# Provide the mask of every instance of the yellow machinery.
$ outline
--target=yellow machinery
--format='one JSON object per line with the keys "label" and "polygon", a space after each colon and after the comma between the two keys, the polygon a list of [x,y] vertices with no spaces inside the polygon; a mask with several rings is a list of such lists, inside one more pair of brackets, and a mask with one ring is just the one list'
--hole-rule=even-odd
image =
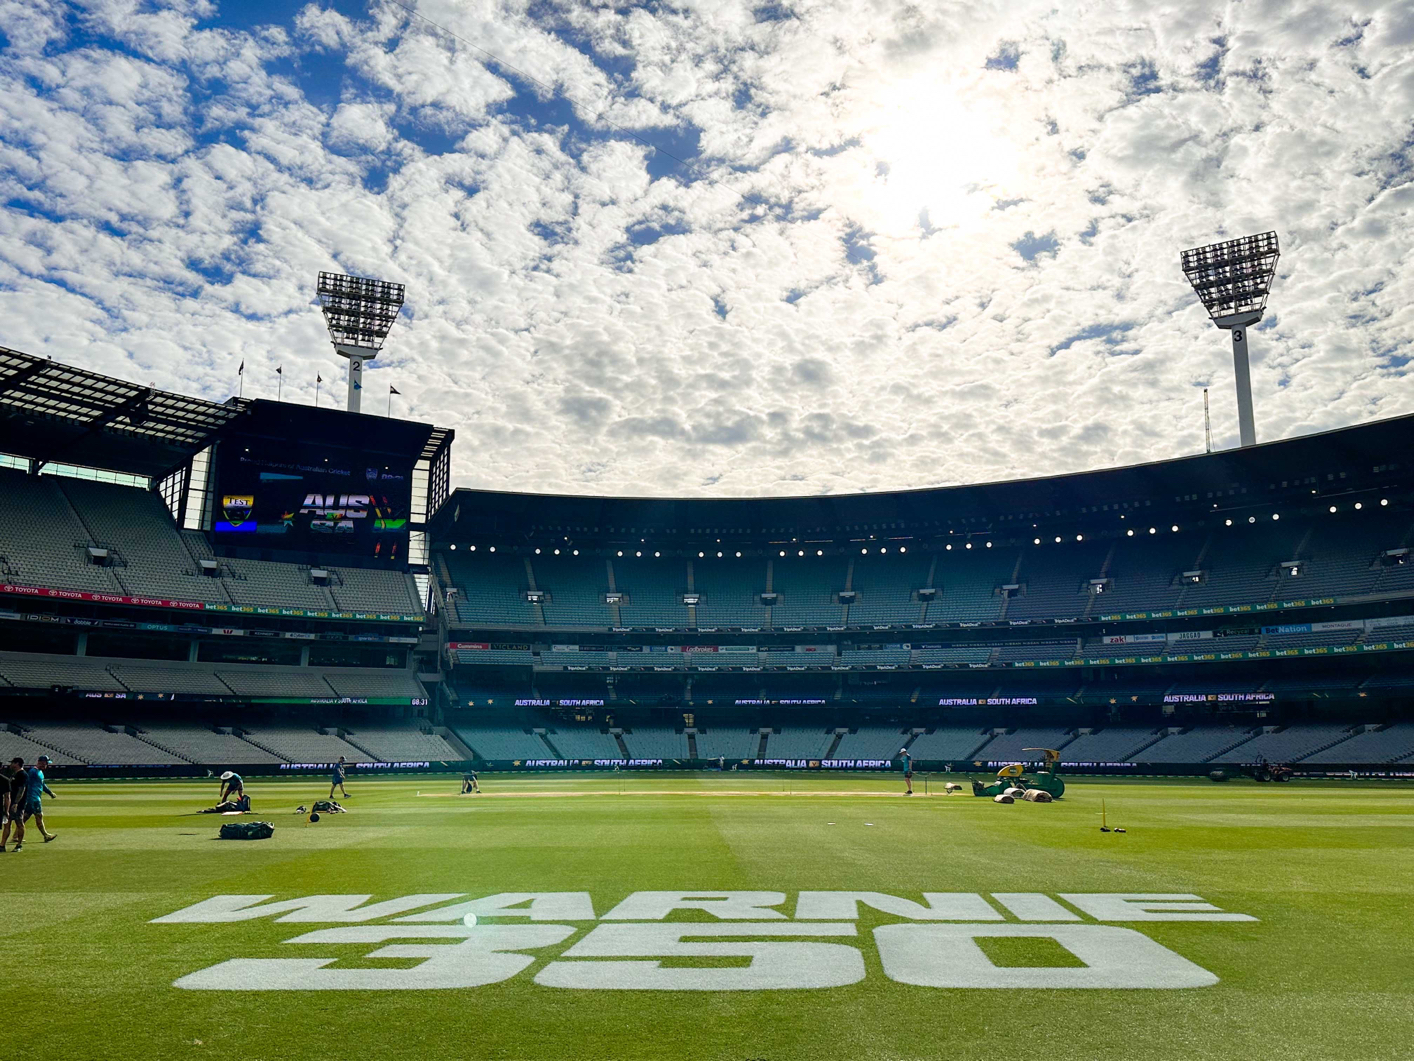
{"label": "yellow machinery", "polygon": [[997,796],[1010,787],[1039,789],[1049,793],[1054,798],[1060,798],[1065,790],[1065,783],[1057,772],[1060,751],[1051,749],[1025,748],[1024,751],[1041,751],[1046,765],[1041,771],[1028,775],[1024,765],[1020,763],[1009,764],[997,771],[996,780],[989,783],[972,781],[974,796]]}

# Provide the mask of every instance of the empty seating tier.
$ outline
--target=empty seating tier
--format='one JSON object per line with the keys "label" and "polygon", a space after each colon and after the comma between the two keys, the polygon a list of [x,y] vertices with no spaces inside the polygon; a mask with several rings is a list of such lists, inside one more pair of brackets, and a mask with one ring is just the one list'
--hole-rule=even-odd
{"label": "empty seating tier", "polygon": [[817,759],[822,758],[834,742],[836,734],[833,729],[826,731],[823,726],[781,726],[769,735],[766,750],[767,758],[794,758]]}
{"label": "empty seating tier", "polygon": [[931,732],[918,735],[908,747],[910,753],[915,759],[968,760],[989,739],[989,735],[976,728],[966,727],[941,727]]}
{"label": "empty seating tier", "polygon": [[184,764],[186,760],[165,750],[139,740],[125,732],[111,732],[97,725],[21,722],[20,726],[26,737],[35,742],[60,751],[89,765],[170,765]]}
{"label": "empty seating tier", "polygon": [[22,757],[26,764],[32,764],[40,755],[47,755],[55,765],[83,765],[83,761],[76,757],[60,750],[37,742],[0,725],[0,763],[8,763],[14,757]]}
{"label": "empty seating tier", "polygon": [[1293,761],[1340,742],[1349,736],[1349,727],[1340,725],[1294,725],[1273,731],[1261,733],[1233,749],[1213,757],[1211,762],[1254,762],[1260,757],[1270,762],[1284,762]]}
{"label": "empty seating tier", "polygon": [[1062,763],[1106,763],[1127,761],[1148,744],[1157,739],[1153,729],[1141,727],[1108,727],[1098,732],[1080,735],[1060,749]]}
{"label": "empty seating tier", "polygon": [[637,758],[651,758],[680,759],[688,757],[688,743],[685,734],[666,728],[643,726],[635,726],[632,731],[623,735],[623,740],[631,756]]}
{"label": "empty seating tier", "polygon": [[347,740],[384,762],[455,761],[462,759],[462,755],[452,748],[441,736],[423,731],[413,724],[399,726],[362,724],[353,732],[347,733]]}
{"label": "empty seating tier", "polygon": [[138,728],[143,738],[193,763],[212,767],[233,764],[273,764],[288,761],[273,753],[265,750],[228,732],[215,732],[197,725],[140,724]]}
{"label": "empty seating tier", "polygon": [[911,735],[897,727],[876,727],[860,726],[858,731],[842,735],[833,757],[837,759],[895,759]]}
{"label": "empty seating tier", "polygon": [[549,742],[563,757],[574,758],[622,758],[622,752],[613,736],[594,729],[561,727],[547,734]]}
{"label": "empty seating tier", "polygon": [[1317,765],[1325,763],[1350,763],[1381,764],[1397,762],[1414,752],[1414,724],[1396,724],[1382,729],[1368,729],[1351,737],[1347,740],[1308,755],[1302,761],[1302,765]]}
{"label": "empty seating tier", "polygon": [[316,729],[294,726],[263,726],[258,729],[243,729],[243,735],[246,740],[292,762],[333,762],[343,755],[348,762],[370,762],[377,761],[374,757],[333,734],[320,733]]}
{"label": "empty seating tier", "polygon": [[1052,728],[1048,729],[1019,729],[1012,733],[997,735],[975,753],[975,757],[989,761],[1002,761],[1035,762],[1043,759],[1040,749],[1059,749],[1071,739],[1065,730]]}
{"label": "empty seating tier", "polygon": [[1163,739],[1143,750],[1138,761],[1158,763],[1203,763],[1240,745],[1252,736],[1250,731],[1230,727],[1200,726],[1186,732],[1167,735]]}
{"label": "empty seating tier", "polygon": [[709,729],[699,729],[695,739],[699,758],[708,759],[724,758],[729,760],[755,759],[760,741],[760,731],[743,727],[714,727]]}
{"label": "empty seating tier", "polygon": [[537,759],[551,757],[550,749],[538,735],[520,729],[487,725],[483,726],[457,726],[454,730],[458,738],[482,759],[497,760]]}

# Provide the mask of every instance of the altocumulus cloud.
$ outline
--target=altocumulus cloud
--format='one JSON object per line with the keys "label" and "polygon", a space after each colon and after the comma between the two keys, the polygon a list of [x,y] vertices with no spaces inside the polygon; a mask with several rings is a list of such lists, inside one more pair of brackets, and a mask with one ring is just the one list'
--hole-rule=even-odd
{"label": "altocumulus cloud", "polygon": [[223,400],[244,358],[247,395],[274,396],[276,364],[284,364],[285,398],[312,402],[315,372],[338,375],[311,293],[315,272],[329,268],[406,282],[409,309],[369,381],[396,383],[407,414],[458,429],[457,482],[481,487],[644,494],[764,494],[886,489],[1065,471],[1199,450],[1202,386],[1211,384],[1219,441],[1236,437],[1227,345],[1192,299],[1176,263],[1179,248],[1250,231],[1279,229],[1285,248],[1271,310],[1254,344],[1259,434],[1271,439],[1414,410],[1405,375],[1414,323],[1414,11],[1407,3],[1254,5],[1126,3],[1065,11],[1043,2],[920,5],[892,0],[647,7],[422,0],[415,9],[465,40],[459,42],[396,4],[88,0],[0,6],[0,177],[7,206],[0,216],[0,343],[118,375]]}

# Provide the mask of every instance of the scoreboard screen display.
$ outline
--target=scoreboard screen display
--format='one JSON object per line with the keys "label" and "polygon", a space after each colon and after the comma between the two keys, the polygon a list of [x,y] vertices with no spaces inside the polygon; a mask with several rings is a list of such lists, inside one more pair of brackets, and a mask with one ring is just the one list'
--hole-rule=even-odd
{"label": "scoreboard screen display", "polygon": [[406,563],[411,497],[411,465],[390,465],[388,455],[267,439],[234,437],[221,444],[217,454],[213,532],[217,543],[317,553],[342,553],[389,563]]}

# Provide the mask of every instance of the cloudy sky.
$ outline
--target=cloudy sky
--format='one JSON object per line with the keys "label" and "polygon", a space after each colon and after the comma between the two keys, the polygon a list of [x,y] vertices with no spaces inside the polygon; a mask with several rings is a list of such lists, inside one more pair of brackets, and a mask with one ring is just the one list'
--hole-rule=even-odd
{"label": "cloudy sky", "polygon": [[1177,264],[1181,248],[1275,228],[1284,247],[1268,317],[1252,336],[1258,438],[1273,439],[1414,411],[1406,370],[1414,342],[1414,4],[1314,0],[925,3],[902,0],[691,0],[661,5],[499,0],[262,0],[0,0],[0,345],[223,401],[245,360],[245,395],[274,398],[279,364],[287,401],[341,398],[343,376],[312,295],[320,269],[393,279],[409,288],[404,315],[367,379],[365,409],[382,413],[392,384],[394,413],[457,429],[455,482],[480,488],[645,495],[796,494],[916,487],[1084,469],[1202,451],[1202,388],[1211,384],[1215,443],[1236,443],[1230,347],[1196,303]]}

